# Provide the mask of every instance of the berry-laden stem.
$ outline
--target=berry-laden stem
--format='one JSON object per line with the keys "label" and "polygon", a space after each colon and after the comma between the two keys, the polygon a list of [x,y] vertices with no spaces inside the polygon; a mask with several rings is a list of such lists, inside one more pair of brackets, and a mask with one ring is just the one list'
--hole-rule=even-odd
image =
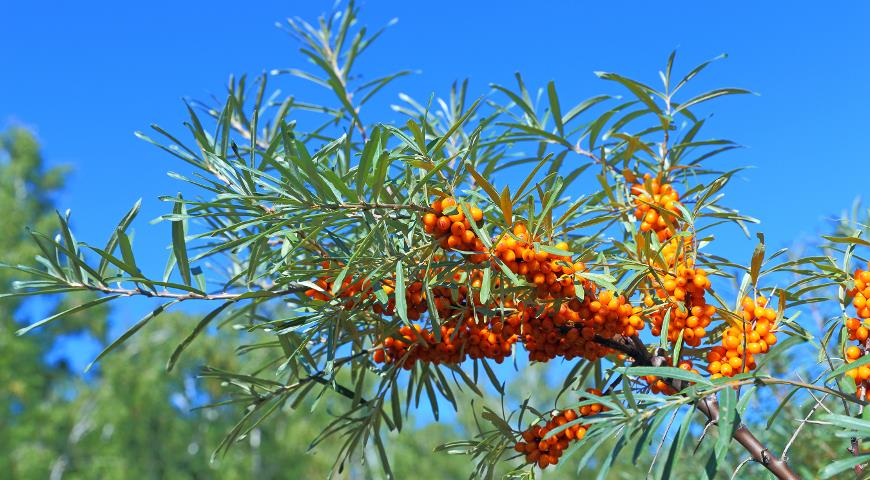
{"label": "berry-laden stem", "polygon": [[[742,421],[738,413],[735,418],[739,426],[734,431],[732,436],[751,456],[756,461],[781,480],[799,480],[800,478],[783,459],[779,458],[760,442]],[[595,342],[624,353],[634,359],[634,364],[638,366],[663,366],[667,360],[661,355],[652,356],[642,344],[639,339],[618,336],[614,339],[596,337]],[[716,395],[712,394],[695,402],[696,406],[707,418],[710,422],[718,425],[720,414]],[[677,392],[688,386],[684,381],[672,379],[667,381]]]}

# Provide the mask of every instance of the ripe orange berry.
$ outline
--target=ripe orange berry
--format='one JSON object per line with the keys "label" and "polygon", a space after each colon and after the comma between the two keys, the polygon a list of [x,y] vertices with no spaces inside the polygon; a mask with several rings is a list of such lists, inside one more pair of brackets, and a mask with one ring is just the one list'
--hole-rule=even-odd
{"label": "ripe orange berry", "polygon": [[451,227],[452,223],[449,218],[445,216],[440,216],[437,221],[437,230],[443,233],[448,231]]}

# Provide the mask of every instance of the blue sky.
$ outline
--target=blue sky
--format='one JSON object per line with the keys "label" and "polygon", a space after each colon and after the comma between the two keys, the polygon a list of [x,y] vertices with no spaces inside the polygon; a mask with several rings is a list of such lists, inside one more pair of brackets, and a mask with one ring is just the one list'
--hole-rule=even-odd
{"label": "blue sky", "polygon": [[[707,70],[698,87],[740,86],[761,94],[717,101],[709,135],[727,137],[749,147],[719,159],[721,168],[752,165],[727,192],[730,205],[761,219],[770,245],[779,248],[818,231],[865,191],[870,102],[870,4],[857,2],[669,2],[666,8],[649,2],[466,1],[413,2],[364,0],[361,23],[378,28],[396,16],[400,20],[375,44],[362,66],[369,77],[400,69],[416,69],[422,73],[399,81],[383,103],[368,114],[375,119],[399,90],[425,100],[432,91],[444,94],[452,81],[469,77],[474,94],[484,94],[490,82],[509,84],[518,70],[534,88],[555,80],[564,104],[616,89],[592,75],[595,70],[613,71],[655,84],[669,51],[678,49],[677,72],[724,52],[730,57]],[[228,74],[255,74],[275,68],[306,67],[291,38],[273,25],[291,15],[311,20],[332,6],[332,1],[184,2],[156,0],[135,8],[124,2],[14,2],[4,8],[5,26],[0,32],[5,75],[0,76],[0,127],[21,123],[36,130],[50,164],[69,164],[75,168],[59,206],[72,209],[74,226],[83,240],[101,244],[122,214],[140,197],[144,199],[142,213],[135,225],[140,264],[153,265],[152,276],[162,273],[169,237],[168,225],[147,223],[168,209],[157,197],[184,188],[165,174],[167,170],[186,171],[183,165],[132,135],[154,123],[179,133],[186,114],[180,98],[206,99],[223,95]],[[147,303],[133,302],[116,310],[115,317],[127,324],[146,312]],[[317,100],[324,92],[279,78],[281,90]],[[730,243],[716,251],[748,259],[754,241]]]}

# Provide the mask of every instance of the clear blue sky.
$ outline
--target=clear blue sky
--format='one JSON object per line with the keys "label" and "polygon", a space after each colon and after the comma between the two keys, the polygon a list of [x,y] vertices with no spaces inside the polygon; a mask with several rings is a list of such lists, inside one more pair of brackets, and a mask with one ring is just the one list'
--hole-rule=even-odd
{"label": "clear blue sky", "polygon": [[[753,165],[727,192],[732,206],[761,219],[770,245],[778,248],[823,228],[825,219],[837,215],[866,189],[867,142],[870,137],[870,4],[863,2],[669,2],[663,7],[650,2],[456,1],[423,2],[364,0],[361,22],[375,28],[399,18],[369,53],[363,69],[371,76],[399,69],[419,69],[421,74],[399,81],[396,89],[424,99],[433,91],[444,93],[453,80],[469,77],[475,94],[484,93],[489,82],[511,84],[515,70],[523,72],[529,84],[538,88],[555,79],[564,103],[616,90],[591,74],[596,70],[614,71],[653,83],[670,50],[678,49],[678,72],[724,52],[730,57],[709,69],[699,83],[705,87],[741,86],[761,94],[716,102],[710,133],[735,140],[750,147],[722,158],[720,166]],[[143,212],[135,226],[141,264],[154,266],[149,274],[161,274],[169,239],[168,226],[147,223],[168,209],[156,196],[174,193],[183,187],[165,175],[166,170],[186,171],[183,165],[132,135],[153,122],[179,133],[186,113],[180,99],[222,96],[229,73],[257,73],[274,68],[305,67],[292,39],[273,25],[291,15],[311,20],[332,6],[332,1],[185,2],[157,0],[134,7],[125,2],[9,2],[4,8],[4,28],[0,30],[5,75],[0,76],[0,127],[21,123],[37,131],[49,163],[74,165],[74,172],[59,205],[70,208],[80,239],[101,243],[124,212],[142,196]],[[114,315],[124,324],[135,320],[147,307],[140,302],[118,309]],[[277,82],[285,93],[323,95],[317,91],[283,79]],[[751,243],[729,245],[726,253],[750,256]]]}

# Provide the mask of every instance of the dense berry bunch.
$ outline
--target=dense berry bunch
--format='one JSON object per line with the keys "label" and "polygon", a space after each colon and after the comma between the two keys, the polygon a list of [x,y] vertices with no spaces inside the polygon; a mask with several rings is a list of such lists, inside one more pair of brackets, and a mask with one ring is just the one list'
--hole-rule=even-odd
{"label": "dense berry bunch", "polygon": [[[457,250],[465,252],[475,252],[468,255],[468,260],[473,263],[481,263],[487,259],[485,244],[478,238],[471,225],[471,220],[478,224],[483,220],[483,212],[475,206],[467,204],[462,208],[453,197],[446,197],[433,202],[431,207],[432,212],[426,213],[423,217],[424,230],[438,240],[441,247],[446,250]],[[465,214],[466,210],[471,216],[470,220]]]}
{"label": "dense berry bunch", "polygon": [[[594,403],[580,408],[579,412],[571,409],[553,413],[553,418],[543,425],[532,425],[522,433],[522,440],[517,442],[514,447],[515,451],[525,455],[526,462],[530,464],[536,464],[539,468],[544,469],[551,465],[556,465],[566,449],[572,441],[583,439],[590,425],[573,424],[550,436],[547,436],[551,431],[560,427],[581,417],[593,415],[608,410],[601,403]],[[594,389],[586,390],[595,395],[601,395],[600,390]]]}
{"label": "dense berry bunch", "polygon": [[[320,289],[309,289],[305,291],[305,295],[313,299],[323,301],[328,301],[334,298],[346,299],[343,303],[344,308],[349,309],[353,308],[356,302],[353,298],[360,294],[364,298],[370,296],[372,293],[370,282],[362,280],[355,280],[348,276],[343,279],[341,286],[334,295],[332,292],[335,284],[335,278],[330,276],[324,276],[314,282]],[[320,266],[324,269],[329,269],[331,265],[329,261],[323,261]]]}
{"label": "dense berry bunch", "polygon": [[664,241],[672,237],[675,233],[675,223],[679,213],[679,195],[672,185],[667,183],[661,183],[658,178],[652,178],[650,174],[645,174],[643,183],[634,184],[631,189],[636,207],[635,216],[641,223],[640,228],[643,232],[654,231],[660,241]]}
{"label": "dense berry bunch", "polygon": [[475,359],[488,358],[500,363],[511,353],[512,345],[518,340],[515,335],[504,335],[504,332],[497,333],[486,327],[480,327],[473,321],[466,321],[455,327],[444,325],[440,328],[440,341],[433,332],[418,325],[400,327],[397,337],[388,337],[384,339],[382,347],[373,353],[373,360],[377,363],[392,363],[399,362],[403,368],[410,369],[418,361],[436,364],[457,364],[468,358]]}
{"label": "dense berry bunch", "polygon": [[866,271],[861,269],[856,269],[854,276],[854,287],[849,293],[853,298],[852,304],[855,308],[857,316],[862,319],[870,318],[870,271]]}
{"label": "dense berry bunch", "polygon": [[[415,281],[406,287],[405,293],[407,318],[410,320],[419,320],[421,316],[428,308],[423,289],[423,285],[421,281]],[[379,303],[375,303],[372,308],[375,313],[393,316],[396,314],[395,309],[396,304],[395,295],[395,279],[383,279],[382,289],[390,296],[385,307]]]}
{"label": "dense berry bunch", "polygon": [[743,321],[725,330],[722,339],[722,345],[713,347],[706,357],[709,363],[707,370],[712,374],[712,378],[731,377],[739,373],[752,371],[756,368],[755,355],[767,353],[770,347],[777,342],[774,322],[777,316],[776,311],[771,308],[767,308],[767,298],[760,296],[754,300],[749,297],[744,298],[742,305],[742,311]]}
{"label": "dense berry bunch", "polygon": [[595,342],[595,337],[611,338],[618,334],[629,336],[634,335],[645,326],[639,315],[641,307],[633,307],[624,296],[606,290],[597,295],[591,287],[587,287],[583,302],[576,298],[555,308],[547,306],[541,314],[531,318],[523,327],[523,341],[531,361],[546,361],[559,356],[569,359],[580,357],[595,360],[609,354],[611,350]]}
{"label": "dense berry bunch", "polygon": [[688,268],[681,265],[675,269],[675,274],[665,273],[656,278],[650,275],[651,280],[655,282],[655,298],[651,295],[645,295],[644,303],[651,311],[649,316],[653,324],[651,330],[653,335],[657,336],[661,334],[666,316],[670,318],[667,327],[667,337],[669,341],[676,342],[681,334],[685,343],[690,346],[697,347],[706,335],[706,329],[710,324],[716,310],[714,306],[706,303],[705,292],[710,289],[711,283],[703,269]]}
{"label": "dense berry bunch", "polygon": [[[528,282],[536,285],[538,297],[543,299],[552,298],[568,298],[576,295],[575,281],[579,278],[574,273],[585,271],[586,267],[582,262],[573,263],[570,257],[558,255],[535,249],[533,240],[525,225],[521,224],[516,224],[513,229],[513,235],[507,234],[502,237],[494,247],[494,255],[500,259],[511,271],[525,277]],[[569,245],[563,241],[555,245],[556,249],[567,250]]]}
{"label": "dense berry bunch", "polygon": [[681,264],[687,268],[694,268],[694,256],[692,255],[694,247],[694,236],[680,236],[672,238],[663,244],[661,250],[661,255],[665,262],[664,268],[670,268]]}
{"label": "dense berry bunch", "polygon": [[[870,272],[862,269],[857,269],[854,273],[854,288],[848,292],[852,298],[852,304],[856,311],[857,318],[850,318],[845,322],[849,340],[855,341],[857,345],[850,346],[844,351],[846,363],[851,363],[865,355],[869,346],[870,330],[864,325],[864,321],[870,317]],[[863,394],[865,398],[870,399],[870,367],[864,365],[857,368],[852,368],[846,372],[846,376],[853,379],[859,389],[859,394]]]}

